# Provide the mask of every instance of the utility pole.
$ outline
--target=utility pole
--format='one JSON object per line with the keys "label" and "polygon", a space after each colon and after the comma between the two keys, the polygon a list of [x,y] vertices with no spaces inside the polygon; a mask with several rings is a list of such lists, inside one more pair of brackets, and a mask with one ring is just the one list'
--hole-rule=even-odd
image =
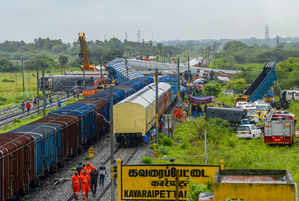
{"label": "utility pole", "polygon": [[61,74],[62,76],[62,56],[60,54],[60,62]]}
{"label": "utility pole", "polygon": [[190,94],[190,73],[191,75],[190,68],[190,59],[188,54],[188,94]]}
{"label": "utility pole", "polygon": [[21,60],[22,62],[22,80],[23,90],[23,94],[25,91],[24,78],[24,70],[23,59],[24,61],[23,56]]}
{"label": "utility pole", "polygon": [[[102,68],[103,66],[101,61],[101,67],[100,71],[101,75],[101,86],[103,86],[103,79]],[[103,89],[102,87],[101,91]]]}
{"label": "utility pole", "polygon": [[126,74],[127,72],[127,81],[129,81],[129,77],[127,63],[127,58],[125,58],[126,72],[127,70]]}
{"label": "utility pole", "polygon": [[178,107],[180,107],[180,68],[179,67],[180,63],[180,59],[178,57],[177,61],[177,65],[178,69],[177,73],[177,77],[178,87],[177,85],[178,89],[177,88],[178,91]]}
{"label": "utility pole", "polygon": [[205,135],[204,133],[205,137],[205,165],[207,165],[207,134],[205,129]]}
{"label": "utility pole", "polygon": [[39,81],[39,63],[38,58],[36,63],[37,67],[37,97],[36,95],[37,109],[38,113],[37,113],[39,116],[39,86],[40,88]]}
{"label": "utility pole", "polygon": [[45,112],[46,109],[45,100],[46,97],[45,96],[45,83],[44,74],[44,70],[42,70],[42,74],[43,84],[43,112],[44,118],[46,116],[45,114],[46,110]]}
{"label": "utility pole", "polygon": [[115,193],[113,180],[114,178],[114,149],[113,126],[113,87],[114,86],[110,85],[110,131],[111,153],[111,201],[115,201],[114,197]]}
{"label": "utility pole", "polygon": [[158,127],[159,123],[158,118],[159,118],[159,114],[158,107],[159,109],[158,100],[158,71],[157,67],[155,71],[156,86],[156,137],[157,141],[156,142],[158,145],[159,141],[159,136],[158,138],[159,131]]}

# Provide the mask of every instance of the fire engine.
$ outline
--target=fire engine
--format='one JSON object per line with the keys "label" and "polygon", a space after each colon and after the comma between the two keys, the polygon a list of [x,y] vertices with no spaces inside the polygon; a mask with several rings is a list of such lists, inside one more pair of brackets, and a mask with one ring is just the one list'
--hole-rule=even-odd
{"label": "fire engine", "polygon": [[268,144],[286,144],[290,145],[294,142],[295,138],[295,134],[296,128],[295,130],[296,122],[295,115],[291,113],[284,111],[277,111],[271,116],[273,117],[268,118],[265,120],[264,127],[264,142]]}

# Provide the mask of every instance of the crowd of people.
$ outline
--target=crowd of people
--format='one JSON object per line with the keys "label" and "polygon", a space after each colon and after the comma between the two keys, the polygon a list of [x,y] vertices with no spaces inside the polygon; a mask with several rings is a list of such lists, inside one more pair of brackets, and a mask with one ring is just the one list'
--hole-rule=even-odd
{"label": "crowd of people", "polygon": [[[79,197],[80,188],[81,189],[83,198],[84,201],[88,196],[89,191],[91,191],[93,197],[96,197],[97,185],[102,186],[104,186],[105,176],[107,172],[106,167],[103,162],[101,164],[99,168],[97,168],[91,165],[89,161],[88,160],[85,166],[81,163],[79,163],[79,165],[76,169],[72,178],[72,186],[76,201]],[[115,161],[114,162],[114,167],[115,165],[114,171],[114,175],[116,175],[117,171],[117,165]]]}

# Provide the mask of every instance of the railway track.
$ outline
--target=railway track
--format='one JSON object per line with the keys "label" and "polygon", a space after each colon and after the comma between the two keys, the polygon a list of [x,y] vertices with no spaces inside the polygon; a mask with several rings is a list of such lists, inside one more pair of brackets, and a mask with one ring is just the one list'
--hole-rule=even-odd
{"label": "railway track", "polygon": [[[29,114],[26,110],[24,113],[20,111],[20,109],[19,108],[12,110],[0,118],[0,127],[4,126],[5,124],[9,124],[11,123],[17,118],[21,119],[25,117],[29,117],[30,115],[35,114],[38,112],[37,107],[31,107]],[[67,99],[68,99],[67,96],[61,96],[61,98],[62,104],[66,103]],[[42,109],[43,111],[43,107],[42,103],[39,107],[41,113]],[[49,104],[48,103],[46,108],[50,108]]]}
{"label": "railway track", "polygon": [[[88,200],[93,201],[100,201],[104,196],[110,188],[112,184],[112,180],[111,179],[107,182],[109,183],[103,188],[105,189],[97,189],[101,191],[97,197],[92,197],[88,198]],[[123,164],[127,164],[134,155],[138,151],[142,144],[138,144],[140,145],[138,146],[131,151],[129,153],[123,160],[124,161]],[[131,150],[128,148],[119,147],[114,151],[114,155],[119,152],[119,151],[123,149],[127,150]],[[66,201],[70,201],[74,199],[75,198],[74,194],[70,195],[66,200]],[[104,162],[105,166],[110,160],[110,155]],[[108,179],[109,177],[109,173],[107,177]],[[116,189],[117,191],[117,188]]]}

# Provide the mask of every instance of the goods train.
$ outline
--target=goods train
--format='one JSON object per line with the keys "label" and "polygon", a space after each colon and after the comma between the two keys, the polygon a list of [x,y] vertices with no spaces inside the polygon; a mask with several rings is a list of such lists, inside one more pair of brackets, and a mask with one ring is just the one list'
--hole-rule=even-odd
{"label": "goods train", "polygon": [[[117,142],[122,144],[131,145],[138,145],[142,140],[144,135],[149,132],[156,122],[155,120],[156,116],[156,92],[155,83],[153,83],[139,91],[139,92],[125,99],[114,106],[113,114],[114,118],[114,127],[113,132]],[[174,100],[171,85],[163,82],[158,82],[158,99],[159,117],[167,110],[172,103],[172,100]]]}
{"label": "goods train", "polygon": [[[106,121],[110,120],[109,112],[110,102],[110,95],[109,90],[105,90],[88,97],[82,100],[85,104],[79,101],[50,112],[46,117],[3,134],[1,134],[0,143],[0,201],[2,201],[17,197],[22,194],[27,194],[31,185],[38,186],[40,182],[40,177],[56,171],[57,167],[64,164],[64,160],[77,155],[81,148],[96,137],[109,129],[109,125]],[[116,104],[153,82],[153,78],[149,77],[140,77],[113,87],[113,104]]]}

